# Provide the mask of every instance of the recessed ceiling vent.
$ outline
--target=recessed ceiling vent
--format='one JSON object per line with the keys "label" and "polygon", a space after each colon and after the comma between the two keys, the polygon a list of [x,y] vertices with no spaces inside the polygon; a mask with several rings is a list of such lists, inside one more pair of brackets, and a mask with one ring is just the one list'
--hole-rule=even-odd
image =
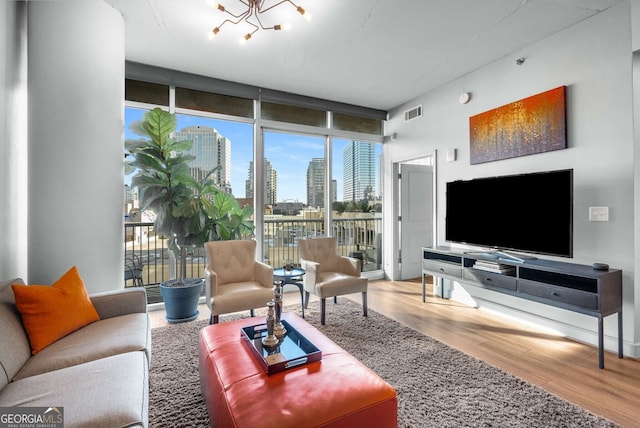
{"label": "recessed ceiling vent", "polygon": [[412,108],[404,112],[404,122],[406,122],[422,117],[422,105],[418,105],[418,106]]}

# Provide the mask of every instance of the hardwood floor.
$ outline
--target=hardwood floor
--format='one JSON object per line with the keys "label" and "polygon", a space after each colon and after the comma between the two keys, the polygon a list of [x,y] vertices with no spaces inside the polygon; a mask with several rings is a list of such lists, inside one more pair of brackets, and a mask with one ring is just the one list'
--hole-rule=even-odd
{"label": "hardwood floor", "polygon": [[[370,281],[368,297],[369,308],[464,352],[491,364],[599,415],[607,418],[625,427],[640,427],[640,361],[631,358],[618,359],[617,354],[605,352],[605,370],[598,369],[597,351],[595,347],[571,340],[497,314],[433,296],[431,286],[427,287],[427,303],[422,303],[420,279],[409,281]],[[285,293],[285,304],[299,303],[299,295],[297,291]],[[165,324],[162,310],[152,314],[152,324],[156,326]],[[208,311],[203,304],[200,311],[202,318],[208,318]],[[348,296],[357,302],[361,302],[359,295]]]}
{"label": "hardwood floor", "polygon": [[[618,359],[615,353],[605,352],[605,370],[598,369],[597,348],[565,338],[497,314],[433,296],[428,285],[426,303],[422,302],[420,278],[413,281],[371,281],[369,285],[369,308],[464,352],[491,364],[580,406],[626,427],[640,427],[640,361],[630,358]],[[358,302],[358,295],[352,298]]]}

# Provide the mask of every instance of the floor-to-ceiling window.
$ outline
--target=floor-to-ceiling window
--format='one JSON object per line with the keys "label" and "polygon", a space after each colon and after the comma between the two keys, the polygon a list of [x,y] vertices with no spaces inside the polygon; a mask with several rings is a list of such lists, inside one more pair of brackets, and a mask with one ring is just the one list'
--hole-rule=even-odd
{"label": "floor-to-ceiling window", "polygon": [[332,161],[332,180],[336,187],[336,196],[332,201],[332,211],[331,234],[337,237],[339,246],[344,254],[361,259],[363,272],[380,271],[382,260],[382,195],[381,180],[382,144],[351,139],[334,138],[331,143]]}
{"label": "floor-to-ceiling window", "polygon": [[[213,177],[219,189],[234,196],[241,205],[253,205],[253,126],[249,123],[213,118],[202,112],[176,113],[177,125],[174,136],[175,140],[187,140],[193,143],[191,153],[195,158],[191,165],[191,175],[201,181],[208,172],[215,169]],[[133,284],[138,282],[156,284],[172,277],[172,265],[166,237],[155,234],[153,229],[154,213],[140,210],[136,189],[131,187],[131,179],[137,171],[127,171],[125,178],[125,278]],[[187,260],[187,274],[191,277],[203,277],[205,263],[203,248],[189,248]],[[126,139],[141,138],[134,132],[137,122],[141,121],[148,109],[129,107],[125,108]]]}
{"label": "floor-to-ceiling window", "polygon": [[[125,250],[124,258],[125,262],[124,269],[125,285],[142,285],[150,283],[157,283],[169,278],[167,272],[163,272],[162,265],[150,264],[149,260],[162,259],[167,250],[166,240],[159,239],[153,232],[153,212],[141,212],[138,200],[137,188],[132,187],[131,180],[137,171],[125,167],[123,212],[124,218]],[[141,103],[138,107],[126,106],[125,111],[125,141],[136,140],[142,137],[136,132],[137,123],[141,122],[144,116],[153,106],[146,106]],[[125,162],[127,157],[125,148]]]}
{"label": "floor-to-ceiling window", "polygon": [[[260,101],[260,95],[235,96],[126,79],[125,138],[137,138],[129,129],[151,108],[160,107],[176,113],[178,121],[175,138],[194,141],[193,153],[196,157],[192,171],[196,175],[217,166],[216,182],[222,190],[233,195],[242,205],[251,204],[256,212],[256,236],[261,247],[260,258],[273,266],[281,266],[284,261],[298,262],[296,239],[303,237],[334,235],[340,240],[340,253],[362,258],[365,272],[380,270],[381,262],[378,253],[381,243],[381,195],[379,170],[382,136],[382,120],[331,112],[327,107],[303,106],[282,102]],[[164,238],[153,234],[153,213],[139,213],[135,189],[131,189],[131,173],[125,176],[125,226],[128,256],[140,260],[132,260],[143,266],[143,284],[156,284],[172,276],[164,262],[159,267],[156,260],[169,257]],[[202,276],[202,252],[193,249],[191,276]],[[358,146],[357,156],[344,160],[347,146]],[[368,152],[366,162],[360,152]],[[254,154],[262,158],[259,162],[254,159]]]}
{"label": "floor-to-ceiling window", "polygon": [[297,239],[325,235],[324,225],[325,211],[325,138],[313,136],[268,131],[264,133],[264,159],[263,180],[266,212],[264,218],[263,252],[265,261],[275,267],[282,266],[285,261],[298,262]]}

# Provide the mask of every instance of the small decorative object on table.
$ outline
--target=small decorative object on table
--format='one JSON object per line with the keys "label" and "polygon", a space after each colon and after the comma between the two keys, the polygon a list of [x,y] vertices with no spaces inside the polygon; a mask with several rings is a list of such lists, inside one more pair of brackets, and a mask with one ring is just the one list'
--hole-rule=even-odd
{"label": "small decorative object on table", "polygon": [[275,312],[274,331],[274,335],[281,341],[287,331],[281,321],[283,301],[282,296],[282,281],[275,281],[274,286],[274,298],[273,300]]}
{"label": "small decorative object on table", "polygon": [[266,321],[259,324],[248,326],[241,328],[241,335],[245,344],[266,372],[269,375],[296,367],[305,364],[321,360],[322,356],[322,352],[301,333],[287,321],[297,316],[291,313],[286,313],[282,322],[287,332],[275,347],[268,347],[263,344],[268,335],[268,325]]}
{"label": "small decorative object on table", "polygon": [[287,272],[292,270],[294,266],[294,264],[292,260],[287,260],[289,259],[285,260],[284,259],[283,266],[284,270],[287,271]]}
{"label": "small decorative object on table", "polygon": [[275,304],[272,300],[271,302],[267,302],[268,312],[266,319],[267,331],[267,336],[262,339],[262,343],[264,347],[269,348],[274,348],[279,344],[279,340],[274,334],[274,323],[275,325],[274,308]]}

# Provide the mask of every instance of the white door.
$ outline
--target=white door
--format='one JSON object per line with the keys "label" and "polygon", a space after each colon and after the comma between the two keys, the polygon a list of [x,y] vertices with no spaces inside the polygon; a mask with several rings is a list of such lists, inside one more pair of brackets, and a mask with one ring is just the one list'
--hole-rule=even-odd
{"label": "white door", "polygon": [[400,164],[400,205],[399,214],[400,242],[401,280],[421,277],[422,265],[421,247],[432,246],[434,241],[433,220],[433,166],[406,164]]}

